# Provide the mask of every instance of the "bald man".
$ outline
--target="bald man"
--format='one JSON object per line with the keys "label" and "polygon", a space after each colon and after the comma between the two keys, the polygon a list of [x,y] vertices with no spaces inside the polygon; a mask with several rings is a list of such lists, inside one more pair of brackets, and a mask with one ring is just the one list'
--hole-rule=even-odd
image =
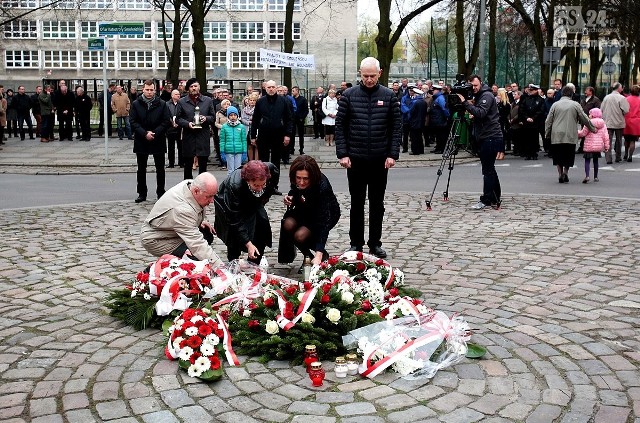
{"label": "bald man", "polygon": [[215,232],[212,225],[205,219],[205,208],[213,202],[214,195],[218,192],[218,183],[215,177],[209,172],[200,173],[194,180],[185,180],[168,190],[156,203],[142,225],[141,234],[141,244],[150,253],[157,257],[167,254],[182,257],[188,249],[191,256],[199,260],[208,260],[214,268],[222,266],[223,262],[211,246]]}

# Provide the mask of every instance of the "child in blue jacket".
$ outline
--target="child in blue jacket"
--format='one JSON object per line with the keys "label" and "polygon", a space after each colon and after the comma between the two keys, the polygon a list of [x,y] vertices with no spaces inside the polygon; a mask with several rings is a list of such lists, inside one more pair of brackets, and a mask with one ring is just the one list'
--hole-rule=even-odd
{"label": "child in blue jacket", "polygon": [[221,127],[219,136],[220,140],[220,150],[222,160],[227,162],[227,170],[228,174],[240,167],[247,157],[247,136],[246,127],[240,122],[239,115],[237,108],[230,105],[227,109],[227,122]]}

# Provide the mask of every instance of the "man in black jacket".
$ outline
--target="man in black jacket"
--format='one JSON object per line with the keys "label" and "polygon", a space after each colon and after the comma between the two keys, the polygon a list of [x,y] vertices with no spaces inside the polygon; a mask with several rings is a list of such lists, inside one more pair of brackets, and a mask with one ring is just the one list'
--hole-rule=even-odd
{"label": "man in black jacket", "polygon": [[156,192],[158,200],[165,192],[165,170],[164,166],[166,147],[166,130],[170,127],[171,117],[168,106],[155,94],[155,83],[151,80],[145,80],[143,88],[143,94],[132,104],[129,115],[129,119],[134,137],[133,151],[137,157],[137,188],[138,196],[134,202],[139,203],[146,200],[147,193],[146,170],[149,154],[153,155],[155,167],[157,184]]}
{"label": "man in black jacket", "polygon": [[300,95],[299,87],[295,86],[292,89],[293,98],[296,103],[296,110],[294,114],[293,139],[290,145],[290,154],[294,154],[295,150],[295,137],[298,136],[299,142],[299,153],[300,155],[304,154],[304,142],[305,120],[309,112],[309,110],[306,98]]}
{"label": "man in black jacket", "polygon": [[42,92],[42,86],[38,85],[35,90],[35,92],[30,98],[33,116],[36,121],[36,130],[35,128],[36,137],[41,137],[41,124],[42,120],[40,103],[39,100],[39,96]]}
{"label": "man in black jacket", "polygon": [[347,169],[348,186],[351,197],[350,232],[351,251],[362,251],[364,243],[364,208],[368,186],[369,208],[369,239],[367,243],[370,253],[380,258],[385,258],[388,254],[381,248],[382,226],[384,211],[384,195],[386,190],[388,171],[399,157],[402,129],[399,100],[391,89],[381,86],[378,82],[381,71],[379,61],[371,56],[362,60],[360,67],[361,81],[358,86],[347,89],[342,95],[339,102],[335,125],[336,135],[336,152],[341,166]]}
{"label": "man in black jacket", "polygon": [[324,128],[322,122],[322,117],[318,114],[322,109],[322,102],[325,97],[323,87],[318,87],[316,91],[316,95],[311,98],[310,105],[310,109],[314,123],[313,125],[314,129],[314,139],[325,139]]}
{"label": "man in black jacket", "polygon": [[73,142],[73,113],[75,102],[75,98],[73,92],[69,90],[64,80],[59,82],[59,88],[53,96],[53,103],[56,110],[59,124],[59,135],[60,141],[64,141],[66,139]]}
{"label": "man in black jacket", "polygon": [[473,87],[474,99],[467,102],[462,94],[457,94],[465,108],[473,117],[473,129],[478,145],[483,177],[483,193],[479,202],[471,207],[474,210],[483,210],[487,208],[499,208],[501,199],[501,187],[495,167],[495,160],[504,158],[504,145],[502,132],[499,121],[499,115],[496,98],[493,94],[489,86],[483,83],[478,75],[472,75],[469,80]]}
{"label": "man in black jacket", "polygon": [[282,195],[278,188],[281,157],[283,146],[288,146],[292,132],[292,123],[291,108],[286,97],[277,95],[277,86],[274,80],[270,80],[266,82],[265,87],[267,94],[259,99],[256,103],[250,131],[250,139],[257,144],[260,160],[273,163],[277,169],[278,173],[275,178],[276,195]]}
{"label": "man in black jacket", "polygon": [[21,85],[18,87],[17,94],[15,94],[13,101],[13,106],[17,112],[18,122],[21,140],[25,140],[25,136],[24,123],[26,122],[28,129],[30,139],[34,139],[33,127],[31,119],[31,99],[25,92],[25,87]]}
{"label": "man in black jacket", "polygon": [[88,141],[91,139],[90,116],[90,111],[92,110],[93,104],[91,99],[84,91],[83,87],[79,86],[76,89],[75,105],[74,107],[76,119],[80,125],[81,131],[81,141]]}

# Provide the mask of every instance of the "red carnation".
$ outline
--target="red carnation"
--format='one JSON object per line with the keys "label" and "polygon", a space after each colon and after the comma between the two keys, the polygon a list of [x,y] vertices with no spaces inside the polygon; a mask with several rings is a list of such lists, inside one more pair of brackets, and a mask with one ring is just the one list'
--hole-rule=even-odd
{"label": "red carnation", "polygon": [[255,320],[250,320],[248,321],[248,325],[249,329],[255,329],[259,327],[260,326],[260,322],[259,321],[254,319]]}
{"label": "red carnation", "polygon": [[359,251],[358,251],[356,255],[357,260],[362,260],[363,258],[363,253]]}
{"label": "red carnation", "polygon": [[180,343],[179,346],[181,349],[185,347],[186,346],[188,346],[188,342],[187,339],[183,339]]}
{"label": "red carnation", "polygon": [[338,257],[334,256],[333,256],[329,258],[327,262],[329,265],[334,266],[339,262]]}
{"label": "red carnation", "polygon": [[380,315],[381,318],[387,318],[385,317],[389,314],[389,310],[390,309],[386,308],[382,310],[381,310],[379,315]]}
{"label": "red carnation", "polygon": [[176,276],[180,275],[180,273],[176,270],[174,270],[169,276],[170,279],[175,277]]}
{"label": "red carnation", "polygon": [[165,260],[160,263],[160,268],[162,269],[167,268],[170,264],[169,260]]}
{"label": "red carnation", "polygon": [[220,361],[218,356],[216,355],[218,354],[215,354],[211,356],[210,355],[209,359],[211,363],[211,368],[214,370],[218,369],[220,366]]}
{"label": "red carnation", "polygon": [[325,283],[322,287],[323,292],[326,294],[331,290],[332,286],[330,283]]}
{"label": "red carnation", "polygon": [[189,360],[191,364],[195,364],[195,361],[199,358],[201,357],[201,353],[197,352],[193,352],[189,359]]}
{"label": "red carnation", "polygon": [[256,310],[258,307],[258,305],[253,302],[251,302],[248,307],[251,310]]}
{"label": "red carnation", "polygon": [[200,280],[203,285],[210,285],[211,283],[211,281],[209,277],[205,275],[201,277]]}
{"label": "red carnation", "polygon": [[286,319],[291,320],[296,316],[292,310],[285,310],[283,313],[283,315]]}
{"label": "red carnation", "polygon": [[193,349],[195,350],[195,349],[199,348],[202,343],[202,339],[198,336],[192,336],[187,339],[187,345]]}
{"label": "red carnation", "polygon": [[229,318],[230,312],[229,310],[222,310],[224,311],[220,311],[219,314],[222,318],[222,319],[226,321]]}
{"label": "red carnation", "polygon": [[365,312],[371,311],[373,307],[372,306],[371,302],[368,300],[364,300],[361,305],[362,310],[367,311]]}
{"label": "red carnation", "polygon": [[195,316],[196,314],[196,310],[189,308],[183,312],[182,318],[185,320],[189,320]]}
{"label": "red carnation", "polygon": [[326,294],[321,297],[321,301],[320,301],[322,305],[325,305],[329,303],[330,301],[330,296]]}
{"label": "red carnation", "polygon": [[360,273],[361,272],[365,271],[366,267],[363,262],[358,262],[356,265],[356,271]]}
{"label": "red carnation", "polygon": [[205,337],[213,332],[213,329],[209,326],[205,324],[201,325],[203,326],[198,327],[198,334],[203,337]]}
{"label": "red carnation", "polygon": [[354,316],[355,314],[356,316],[364,314],[364,311],[360,310],[355,310],[354,312]]}
{"label": "red carnation", "polygon": [[375,265],[380,266],[384,265],[384,260],[382,259],[378,259],[375,261]]}
{"label": "red carnation", "polygon": [[420,299],[414,298],[412,301],[414,305],[418,305],[422,304],[422,301]]}
{"label": "red carnation", "polygon": [[217,337],[222,339],[224,337],[224,333],[222,329],[218,328],[214,330],[214,334],[215,333]]}
{"label": "red carnation", "polygon": [[275,301],[273,297],[269,297],[265,299],[264,302],[265,307],[271,308],[275,305]]}
{"label": "red carnation", "polygon": [[320,266],[323,270],[327,268],[328,267],[328,263],[326,262],[322,262]]}
{"label": "red carnation", "polygon": [[191,263],[181,263],[179,267],[183,270],[190,272],[191,272],[196,268],[195,264]]}
{"label": "red carnation", "polygon": [[148,282],[149,278],[149,273],[144,272],[140,272],[136,275],[136,279],[141,282]]}
{"label": "red carnation", "polygon": [[306,282],[303,283],[303,287],[305,291],[309,291],[312,290],[313,286],[311,282],[306,281]]}
{"label": "red carnation", "polygon": [[399,292],[397,288],[392,288],[389,290],[389,294],[393,297],[395,297],[399,295]]}
{"label": "red carnation", "polygon": [[294,295],[297,291],[297,287],[294,285],[289,285],[286,289],[285,287],[285,292],[289,295]]}

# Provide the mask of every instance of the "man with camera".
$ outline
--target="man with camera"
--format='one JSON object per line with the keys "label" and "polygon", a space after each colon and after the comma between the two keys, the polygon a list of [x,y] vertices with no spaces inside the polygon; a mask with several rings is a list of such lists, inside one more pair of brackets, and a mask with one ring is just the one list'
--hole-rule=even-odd
{"label": "man with camera", "polygon": [[477,75],[472,75],[468,80],[472,87],[473,99],[468,101],[461,94],[457,94],[466,109],[473,117],[473,131],[479,151],[483,177],[483,192],[478,203],[470,208],[478,211],[490,208],[498,209],[501,201],[501,188],[495,165],[496,159],[504,159],[504,143],[499,121],[499,116],[496,99],[488,85],[482,83],[481,78]]}

